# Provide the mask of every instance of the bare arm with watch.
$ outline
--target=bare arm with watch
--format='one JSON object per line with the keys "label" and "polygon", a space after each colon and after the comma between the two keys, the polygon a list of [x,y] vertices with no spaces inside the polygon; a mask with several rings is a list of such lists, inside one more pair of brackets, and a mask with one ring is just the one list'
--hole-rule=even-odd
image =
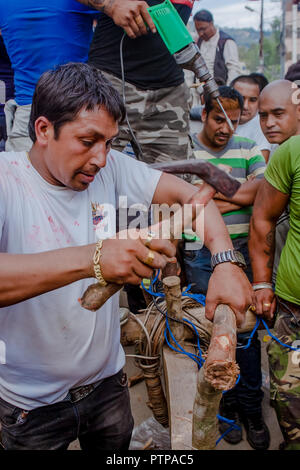
{"label": "bare arm with watch", "polygon": [[256,314],[263,315],[270,319],[274,316],[276,305],[276,301],[272,286],[272,277],[275,247],[275,234],[276,222],[288,203],[289,195],[282,193],[273,187],[269,182],[264,179],[259,189],[253,209],[253,215],[251,220],[249,238],[249,250],[253,273],[253,287],[255,292],[256,302]]}

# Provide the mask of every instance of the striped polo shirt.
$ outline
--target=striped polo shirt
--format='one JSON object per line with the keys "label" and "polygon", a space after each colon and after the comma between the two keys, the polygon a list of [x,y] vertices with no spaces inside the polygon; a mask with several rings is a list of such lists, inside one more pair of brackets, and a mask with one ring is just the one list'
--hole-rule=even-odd
{"label": "striped polo shirt", "polygon": [[[223,164],[233,168],[230,172],[231,176],[243,183],[253,176],[257,178],[262,178],[266,167],[265,161],[258,147],[254,141],[247,138],[234,135],[229,141],[226,147],[219,152],[215,152],[202,144],[198,139],[196,134],[193,135],[194,151],[194,157],[200,159],[206,160],[215,165]],[[230,235],[232,239],[248,236],[250,219],[252,212],[252,205],[241,209],[223,214],[224,221],[228,229]],[[193,181],[194,184],[200,181],[195,178]]]}

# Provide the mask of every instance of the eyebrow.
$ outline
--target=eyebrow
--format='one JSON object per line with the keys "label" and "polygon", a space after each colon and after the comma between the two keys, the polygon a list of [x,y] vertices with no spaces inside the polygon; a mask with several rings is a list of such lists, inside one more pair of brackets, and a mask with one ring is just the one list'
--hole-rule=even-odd
{"label": "eyebrow", "polygon": [[[273,113],[276,112],[281,111],[285,111],[285,108],[281,107],[279,107],[277,108],[271,109],[269,112]],[[259,111],[259,114],[267,113],[268,111],[263,111]]]}
{"label": "eyebrow", "polygon": [[[92,137],[96,136],[98,138],[104,138],[104,135],[101,133],[92,128],[89,128],[85,130],[84,129],[79,132],[79,136],[87,136]],[[119,130],[118,132],[111,136],[109,140],[110,140],[116,137],[119,133]]]}

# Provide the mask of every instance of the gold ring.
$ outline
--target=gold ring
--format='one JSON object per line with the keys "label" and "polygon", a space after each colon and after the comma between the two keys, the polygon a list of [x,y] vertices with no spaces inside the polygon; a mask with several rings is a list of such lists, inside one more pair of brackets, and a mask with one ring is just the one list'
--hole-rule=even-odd
{"label": "gold ring", "polygon": [[267,302],[265,302],[264,301],[263,306],[268,308],[271,307],[271,303]]}
{"label": "gold ring", "polygon": [[138,24],[136,25],[140,25],[144,24],[144,23],[143,19],[141,15],[139,15],[134,18],[136,23]]}
{"label": "gold ring", "polygon": [[256,308],[255,305],[250,305],[248,308],[248,310],[253,311],[251,312],[256,312]]}
{"label": "gold ring", "polygon": [[156,234],[153,232],[148,232],[147,237],[145,243],[144,243],[146,247],[150,247],[149,246],[152,240],[155,236]]}
{"label": "gold ring", "polygon": [[147,265],[152,266],[154,259],[154,255],[155,257],[154,251],[150,250],[149,249],[146,259],[142,262]]}

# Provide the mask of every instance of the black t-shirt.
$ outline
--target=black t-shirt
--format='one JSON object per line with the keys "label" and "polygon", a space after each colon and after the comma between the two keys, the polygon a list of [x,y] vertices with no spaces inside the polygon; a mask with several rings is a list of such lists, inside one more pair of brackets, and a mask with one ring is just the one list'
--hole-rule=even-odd
{"label": "black t-shirt", "polygon": [[[148,34],[135,39],[130,39],[127,35],[123,42],[123,55],[125,76],[125,80],[141,89],[153,89],[151,90],[180,85],[184,80],[183,70],[178,66],[158,33],[154,34],[150,32]],[[89,62],[100,69],[121,78],[120,47],[120,43],[124,32],[122,28],[116,25],[111,18],[102,14],[95,31],[89,54]],[[187,23],[191,12],[191,7],[184,5],[174,5],[184,22]],[[159,4],[163,0],[147,0],[148,6],[153,6]]]}

